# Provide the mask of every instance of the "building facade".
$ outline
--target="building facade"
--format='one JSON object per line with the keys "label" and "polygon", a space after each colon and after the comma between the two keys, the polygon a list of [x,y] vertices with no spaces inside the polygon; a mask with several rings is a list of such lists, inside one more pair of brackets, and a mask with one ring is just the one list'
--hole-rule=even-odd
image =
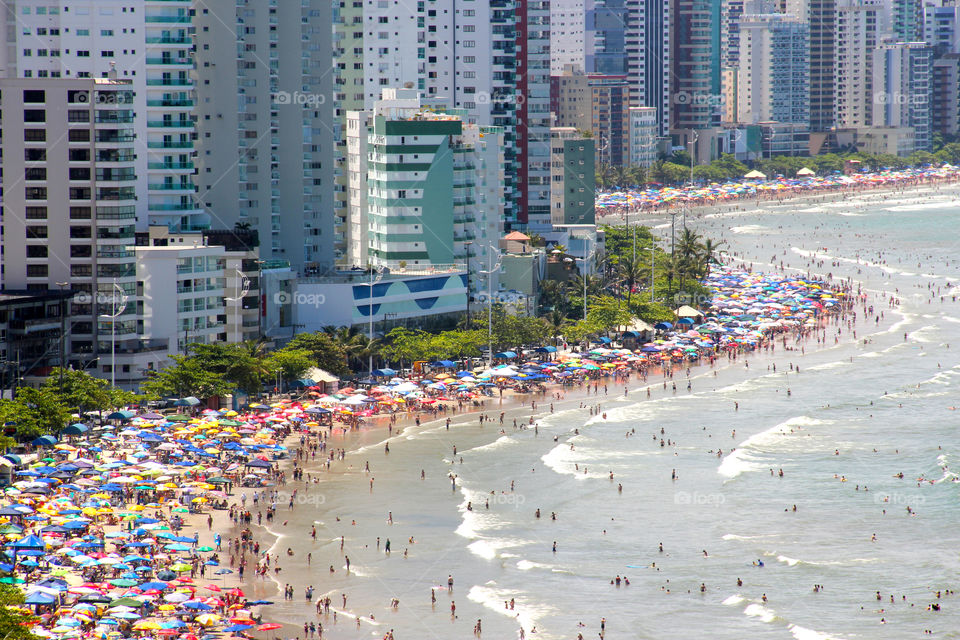
{"label": "building facade", "polygon": [[658,156],[657,119],[656,109],[652,107],[630,107],[629,112],[629,166],[650,167],[656,162]]}
{"label": "building facade", "polygon": [[631,105],[656,107],[659,119],[658,136],[669,135],[671,112],[671,96],[676,90],[675,85],[677,81],[672,72],[673,48],[670,41],[674,38],[673,21],[673,3],[669,0],[641,0],[637,3],[628,3],[625,43],[627,72],[631,93]]}
{"label": "building facade", "polygon": [[595,158],[594,140],[571,127],[554,127],[551,131],[552,144],[551,223],[555,225],[582,225],[595,223],[594,193]]}

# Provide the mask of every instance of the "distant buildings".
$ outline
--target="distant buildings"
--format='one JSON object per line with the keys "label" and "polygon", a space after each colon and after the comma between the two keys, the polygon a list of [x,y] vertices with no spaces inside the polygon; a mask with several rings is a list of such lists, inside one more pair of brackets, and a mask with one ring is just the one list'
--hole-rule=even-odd
{"label": "distant buildings", "polygon": [[552,146],[551,221],[552,225],[582,225],[595,223],[595,194],[594,181],[595,171],[593,138],[585,136],[576,129],[569,127],[553,127],[551,131]]}

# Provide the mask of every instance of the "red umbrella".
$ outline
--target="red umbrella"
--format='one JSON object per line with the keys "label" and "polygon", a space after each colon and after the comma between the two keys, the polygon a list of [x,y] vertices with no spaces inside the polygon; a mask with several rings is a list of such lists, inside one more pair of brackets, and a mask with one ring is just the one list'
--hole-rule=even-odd
{"label": "red umbrella", "polygon": [[235,588],[228,591],[228,595],[239,597],[245,597],[245,593],[239,588]]}
{"label": "red umbrella", "polygon": [[266,631],[278,629],[282,627],[282,625],[275,623],[268,623],[257,626],[257,630],[262,631]]}
{"label": "red umbrella", "polygon": [[206,589],[217,592],[221,592],[221,588],[220,587],[216,585],[211,584],[205,586]]}

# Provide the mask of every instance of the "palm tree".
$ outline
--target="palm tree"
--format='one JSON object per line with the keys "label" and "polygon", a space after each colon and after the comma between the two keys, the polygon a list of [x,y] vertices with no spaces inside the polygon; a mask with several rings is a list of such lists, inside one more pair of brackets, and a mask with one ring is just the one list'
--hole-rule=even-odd
{"label": "palm tree", "polygon": [[235,231],[249,231],[251,228],[251,224],[248,222],[236,222],[234,228]]}
{"label": "palm tree", "polygon": [[706,238],[700,246],[699,255],[701,276],[706,276],[709,271],[710,264],[718,263],[717,256],[721,245],[725,243],[721,242],[715,242],[710,238]]}
{"label": "palm tree", "polygon": [[623,257],[618,266],[618,271],[621,281],[626,285],[627,291],[627,304],[629,308],[633,287],[641,280],[644,274],[645,267],[641,262],[630,257]]}

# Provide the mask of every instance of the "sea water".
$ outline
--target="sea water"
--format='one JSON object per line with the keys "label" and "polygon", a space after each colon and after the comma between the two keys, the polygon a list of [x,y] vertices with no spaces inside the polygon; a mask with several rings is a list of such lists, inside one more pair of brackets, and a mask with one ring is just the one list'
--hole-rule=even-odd
{"label": "sea water", "polygon": [[[960,626],[959,596],[936,597],[934,592],[958,587],[957,485],[952,466],[960,464],[957,439],[960,373],[960,303],[952,301],[960,275],[958,203],[953,196],[925,191],[879,197],[874,193],[813,207],[807,202],[746,206],[734,215],[689,216],[687,224],[703,235],[724,240],[735,264],[746,258],[756,270],[823,274],[860,283],[876,313],[865,319],[859,306],[855,341],[844,323],[838,345],[832,339],[839,325],[828,325],[826,345],[759,356],[692,369],[690,393],[681,370],[675,393],[653,375],[650,399],[640,381],[632,380],[627,398],[619,385],[589,402],[602,404],[606,419],[579,408],[580,401],[538,402],[538,432],[513,429],[513,418],[526,423],[531,408],[508,412],[501,434],[495,403],[483,428],[475,416],[458,417],[449,431],[440,421],[394,433],[367,431],[361,449],[326,473],[318,462],[305,466],[325,481],[301,487],[293,511],[281,503],[272,530],[280,536],[273,548],[284,570],[274,579],[295,586],[295,599],[271,606],[270,617],[297,625],[318,618],[302,594],[308,584],[331,597],[339,618],[321,617],[327,639],[381,637],[392,628],[397,639],[471,638],[478,618],[487,638],[516,638],[522,626],[528,639],[596,638],[605,617],[606,638],[919,638],[928,628],[938,637],[955,637]],[[629,578],[630,586],[610,584],[616,575]],[[339,536],[352,565],[347,575]],[[660,447],[661,428],[673,445]],[[946,298],[930,297],[930,284]],[[890,295],[903,301],[889,308]]]}

